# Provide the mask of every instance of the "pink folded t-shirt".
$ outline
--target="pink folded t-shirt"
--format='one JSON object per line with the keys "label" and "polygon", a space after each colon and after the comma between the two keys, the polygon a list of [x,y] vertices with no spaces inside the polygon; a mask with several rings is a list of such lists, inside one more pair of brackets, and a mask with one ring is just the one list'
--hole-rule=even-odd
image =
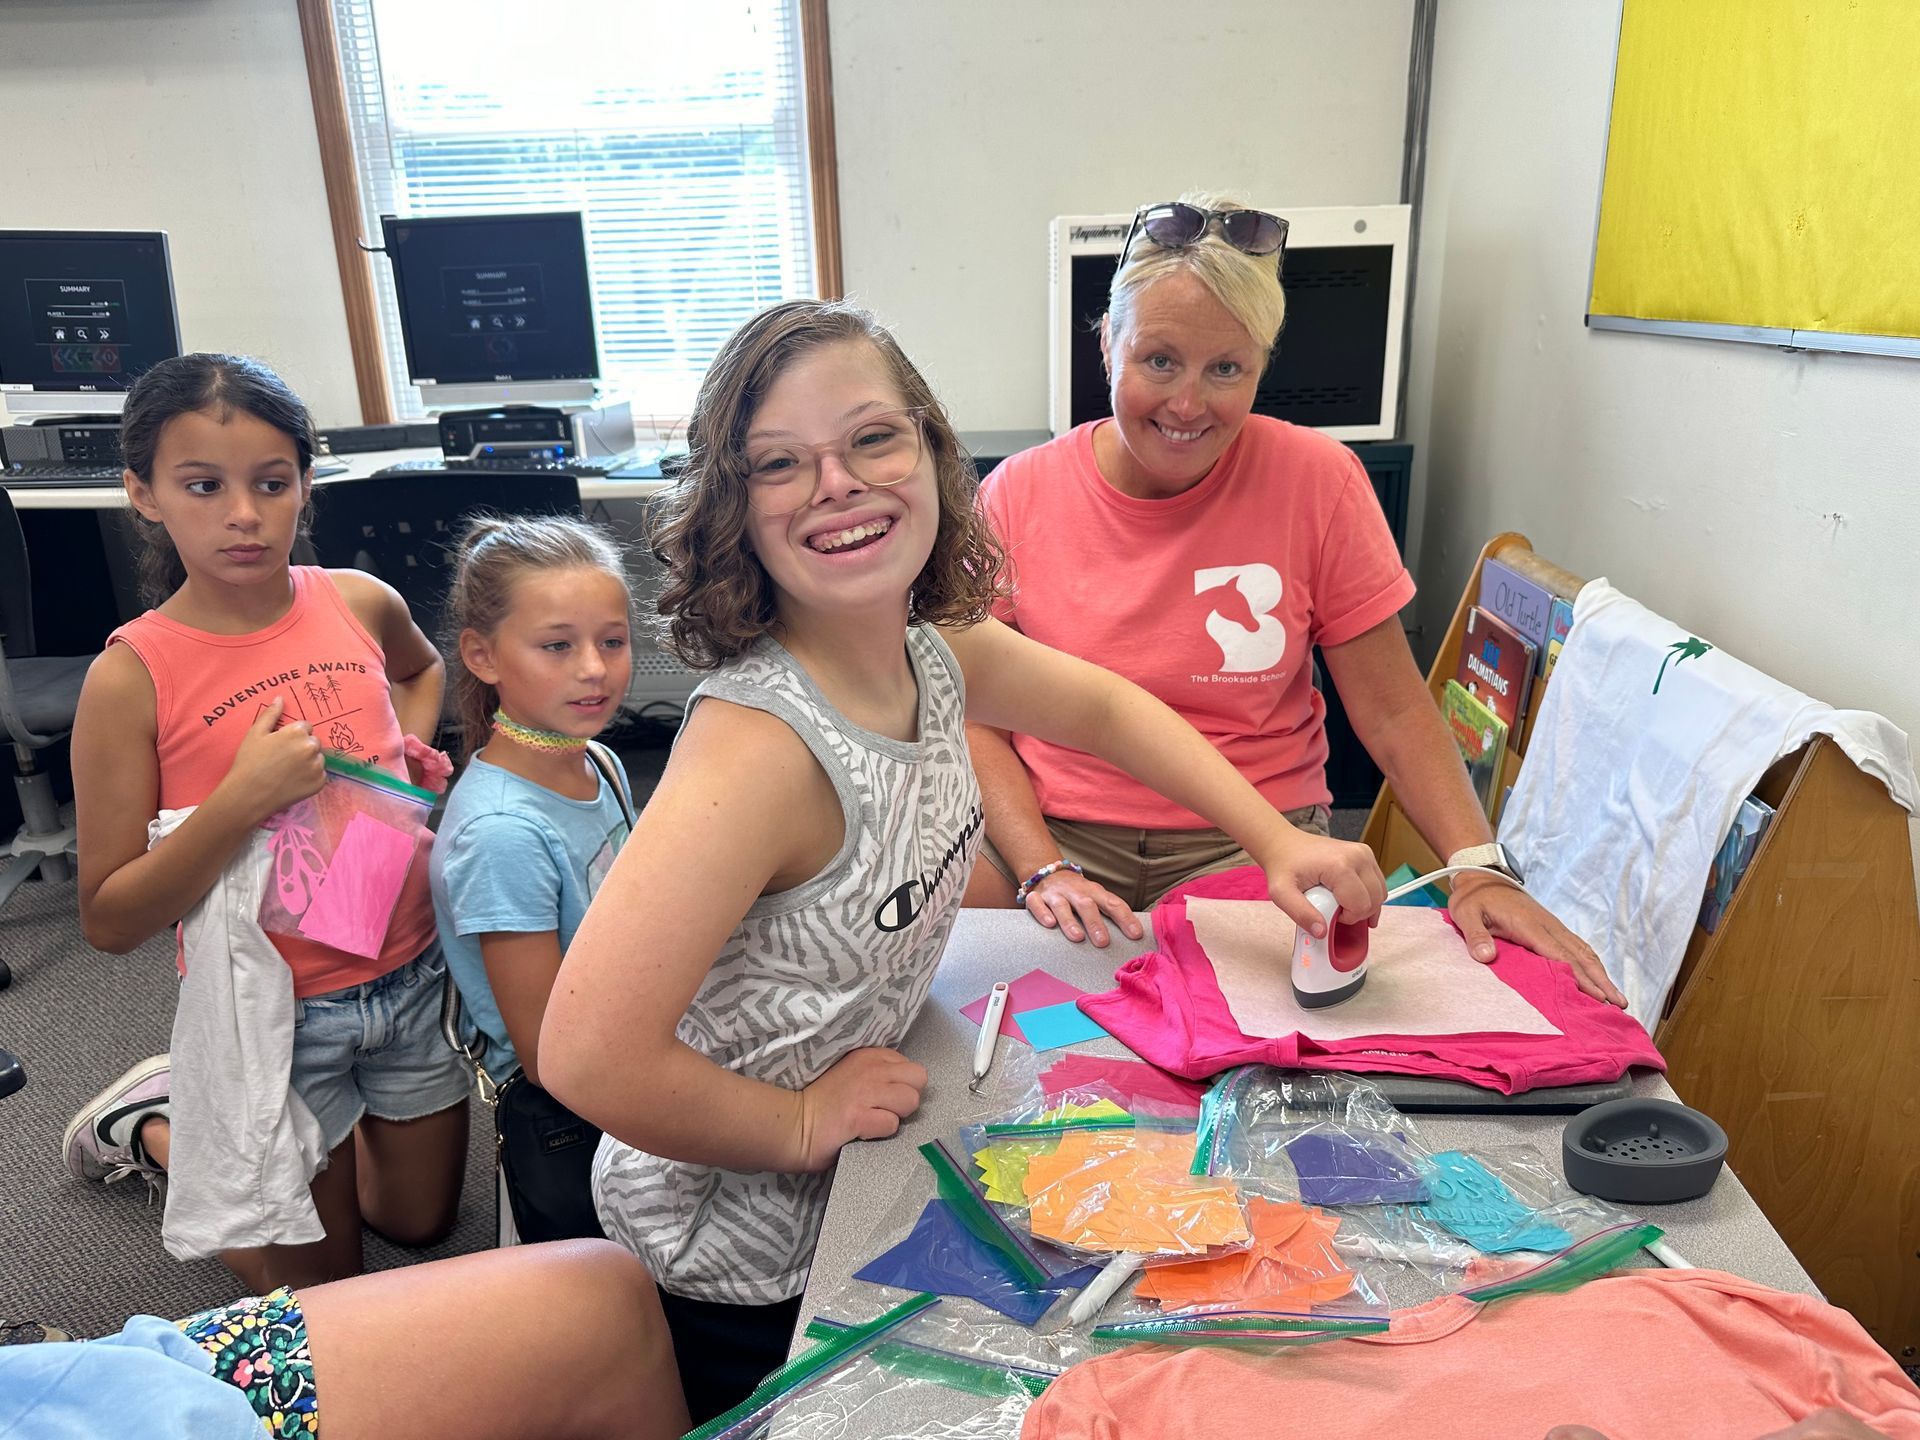
{"label": "pink folded t-shirt", "polygon": [[1508,1094],[1544,1087],[1616,1080],[1635,1064],[1665,1070],[1665,1063],[1642,1026],[1623,1011],[1581,993],[1569,966],[1500,940],[1491,969],[1562,1033],[1558,1035],[1472,1034],[1444,1035],[1382,1035],[1323,1042],[1301,1035],[1250,1038],[1239,1029],[1186,913],[1187,898],[1265,899],[1267,880],[1257,868],[1245,868],[1199,878],[1170,892],[1151,914],[1158,949],[1130,960],[1116,974],[1117,990],[1080,999],[1080,1008],[1143,1058],[1185,1078],[1207,1078],[1236,1065],[1258,1063],[1289,1068],[1408,1074],[1460,1080]]}

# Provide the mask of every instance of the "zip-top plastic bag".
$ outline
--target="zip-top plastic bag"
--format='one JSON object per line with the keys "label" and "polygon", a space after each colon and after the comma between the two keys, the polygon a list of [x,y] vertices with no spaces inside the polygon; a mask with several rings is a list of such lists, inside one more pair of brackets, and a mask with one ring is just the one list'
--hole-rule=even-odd
{"label": "zip-top plastic bag", "polygon": [[269,933],[313,941],[366,958],[378,958],[435,800],[434,793],[376,768],[330,752],[325,756],[326,780],[319,792],[267,818],[272,868],[258,914],[259,925]]}
{"label": "zip-top plastic bag", "polygon": [[940,1323],[938,1296],[918,1295],[863,1323],[816,1318],[804,1331],[813,1346],[766,1379],[742,1404],[689,1433],[687,1440],[862,1440],[874,1436],[909,1437],[913,1440],[1016,1440],[1031,1402],[1058,1374],[1057,1368],[997,1355],[971,1338],[967,1328]]}
{"label": "zip-top plastic bag", "polygon": [[1428,1156],[1426,1179],[1429,1195],[1425,1201],[1386,1208],[1377,1221],[1383,1232],[1438,1246],[1463,1243],[1482,1256],[1516,1254],[1529,1260],[1560,1253],[1599,1233],[1635,1223],[1630,1216],[1611,1205],[1575,1191],[1532,1148],[1522,1145],[1493,1145],[1466,1151],[1439,1151]]}
{"label": "zip-top plastic bag", "polygon": [[1358,1218],[1350,1239],[1370,1234],[1390,1246],[1386,1255],[1418,1265],[1468,1269],[1482,1256],[1517,1253],[1532,1261],[1564,1250],[1599,1232],[1631,1222],[1625,1212],[1572,1190],[1534,1151],[1520,1144],[1435,1151],[1423,1144],[1413,1121],[1392,1107],[1371,1083],[1351,1077],[1248,1066],[1225,1073],[1203,1101],[1196,1165],[1234,1178],[1251,1192],[1340,1207]]}
{"label": "zip-top plastic bag", "polygon": [[1420,1203],[1429,1200],[1430,1158],[1413,1121],[1393,1107],[1371,1082],[1340,1074],[1292,1072],[1265,1066],[1242,1066],[1224,1073],[1205,1096],[1199,1118],[1194,1173],[1231,1177],[1253,1192],[1276,1199],[1320,1206]]}
{"label": "zip-top plastic bag", "polygon": [[1034,1325],[1062,1295],[1078,1290],[1098,1274],[1095,1265],[1076,1262],[1073,1267],[1036,1283],[1026,1277],[1009,1252],[1013,1239],[999,1246],[980,1238],[978,1213],[970,1226],[954,1203],[936,1194],[927,1199],[932,1183],[924,1188],[909,1187],[883,1217],[868,1241],[872,1258],[854,1272],[853,1281],[913,1293],[926,1292],[977,1303],[995,1314],[1022,1326]]}
{"label": "zip-top plastic bag", "polygon": [[1188,1106],[1119,1091],[1110,1083],[1058,1088],[1050,1095],[1036,1081],[1007,1112],[964,1127],[950,1152],[956,1161],[964,1154],[970,1180],[1007,1226],[1072,1255],[1101,1259],[1126,1252],[1149,1261],[1164,1257],[1188,1258],[1244,1246],[1251,1240],[1234,1183],[1193,1174],[1194,1118]]}
{"label": "zip-top plastic bag", "polygon": [[[1075,1246],[1054,1236],[1081,1238],[1090,1227],[1070,1215],[1072,1180],[1046,1197],[1038,1233],[1032,1225],[1027,1171],[1036,1160],[1057,1171],[1063,1144],[1070,1159],[1090,1145],[1097,1149],[1161,1148],[1168,1142],[1092,1141],[1093,1135],[1128,1136],[1139,1126],[1186,1135],[1190,1150],[1191,1128],[1199,1107],[1200,1089],[1138,1062],[1100,1056],[1015,1053],[995,1070],[989,1096],[976,1118],[955,1134],[919,1147],[935,1173],[938,1197],[973,1236],[1002,1255],[1022,1282],[1034,1292],[1114,1253],[1112,1245]],[[1176,1173],[1171,1178],[1183,1192],[1202,1189]],[[1175,1247],[1175,1253],[1190,1257],[1192,1247]]]}
{"label": "zip-top plastic bag", "polygon": [[[1318,1343],[1389,1330],[1391,1315],[1344,1315],[1263,1308],[1257,1304],[1200,1306],[1166,1311],[1136,1300],[1092,1329],[1089,1339],[1095,1344],[1148,1342],[1179,1345],[1211,1344],[1260,1349]],[[1656,1225],[1628,1223],[1597,1232],[1554,1257],[1527,1260],[1517,1255],[1488,1258],[1485,1276],[1452,1292],[1479,1303],[1490,1303],[1518,1294],[1567,1290],[1622,1266],[1663,1233]]]}

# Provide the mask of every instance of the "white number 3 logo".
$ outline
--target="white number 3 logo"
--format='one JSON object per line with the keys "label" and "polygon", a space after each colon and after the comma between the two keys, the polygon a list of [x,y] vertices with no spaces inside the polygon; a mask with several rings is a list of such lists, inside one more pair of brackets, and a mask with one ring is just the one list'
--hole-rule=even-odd
{"label": "white number 3 logo", "polygon": [[1238,595],[1227,602],[1231,611],[1244,613],[1245,621],[1216,607],[1210,610],[1204,625],[1208,634],[1222,650],[1224,660],[1219,673],[1257,673],[1276,667],[1285,654],[1287,639],[1284,625],[1272,614],[1281,601],[1285,586],[1277,569],[1264,563],[1200,569],[1193,575],[1196,597],[1230,584]]}

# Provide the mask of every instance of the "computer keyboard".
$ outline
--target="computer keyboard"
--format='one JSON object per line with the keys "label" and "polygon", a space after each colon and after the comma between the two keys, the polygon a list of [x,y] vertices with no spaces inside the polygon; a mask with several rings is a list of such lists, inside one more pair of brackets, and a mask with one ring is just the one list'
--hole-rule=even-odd
{"label": "computer keyboard", "polygon": [[[16,488],[63,488],[118,487],[122,484],[123,468],[117,465],[88,465],[68,462],[32,461],[15,462],[0,469],[0,485]],[[314,474],[319,479],[346,472],[348,466],[321,461],[314,464]]]}
{"label": "computer keyboard", "polygon": [[432,473],[497,473],[567,475],[584,479],[626,474],[656,464],[661,452],[657,448],[611,456],[556,458],[540,456],[433,457],[398,461],[383,467],[379,474]]}
{"label": "computer keyboard", "polygon": [[66,462],[34,461],[13,463],[0,470],[0,483],[10,487],[29,488],[111,486],[120,486],[124,469],[118,465],[90,465]]}

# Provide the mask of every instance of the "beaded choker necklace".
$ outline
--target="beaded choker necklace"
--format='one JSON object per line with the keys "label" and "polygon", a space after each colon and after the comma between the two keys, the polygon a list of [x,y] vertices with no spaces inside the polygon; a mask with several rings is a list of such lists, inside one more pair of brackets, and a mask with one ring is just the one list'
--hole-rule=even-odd
{"label": "beaded choker necklace", "polygon": [[574,737],[558,732],[525,726],[507,716],[502,710],[496,710],[492,719],[492,728],[495,733],[512,742],[537,750],[550,752],[582,751],[589,744],[587,739]]}

